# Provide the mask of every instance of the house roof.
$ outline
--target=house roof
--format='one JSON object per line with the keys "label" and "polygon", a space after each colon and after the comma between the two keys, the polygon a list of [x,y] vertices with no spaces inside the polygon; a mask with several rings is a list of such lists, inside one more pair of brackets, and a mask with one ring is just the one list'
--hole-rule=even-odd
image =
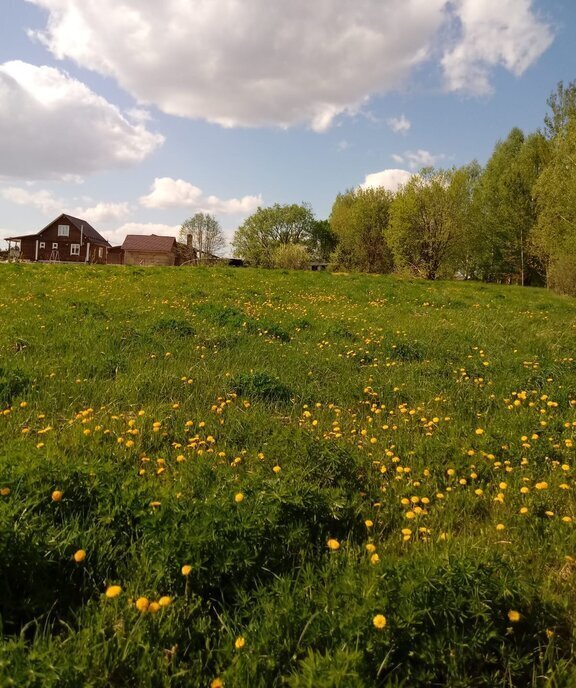
{"label": "house roof", "polygon": [[121,248],[125,251],[152,252],[171,252],[177,243],[174,237],[154,235],[142,235],[130,234],[126,236]]}
{"label": "house roof", "polygon": [[17,241],[26,238],[36,237],[43,233],[48,228],[61,219],[66,219],[79,230],[83,232],[83,235],[87,241],[104,246],[110,247],[109,242],[86,221],[80,218],[77,218],[67,214],[63,213],[49,223],[37,233],[5,238],[8,240]]}

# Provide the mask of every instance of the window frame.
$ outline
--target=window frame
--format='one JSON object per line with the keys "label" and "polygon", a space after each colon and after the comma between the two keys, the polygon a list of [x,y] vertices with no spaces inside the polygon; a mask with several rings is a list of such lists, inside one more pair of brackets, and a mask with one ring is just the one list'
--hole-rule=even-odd
{"label": "window frame", "polygon": [[70,246],[70,255],[73,256],[80,256],[80,244],[78,243],[71,243]]}
{"label": "window frame", "polygon": [[52,250],[57,250],[59,249],[59,245],[58,242],[53,242],[52,245]]}
{"label": "window frame", "polygon": [[68,225],[58,225],[58,237],[64,237],[69,238],[70,234],[70,226]]}
{"label": "window frame", "polygon": [[45,249],[46,245],[45,241],[40,241],[39,244],[39,249]]}

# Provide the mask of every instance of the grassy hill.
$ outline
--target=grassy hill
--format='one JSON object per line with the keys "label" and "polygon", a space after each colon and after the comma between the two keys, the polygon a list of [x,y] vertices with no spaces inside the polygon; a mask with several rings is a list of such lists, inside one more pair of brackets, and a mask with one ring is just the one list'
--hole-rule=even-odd
{"label": "grassy hill", "polygon": [[376,686],[575,686],[573,654],[576,565],[575,441],[576,429],[576,302],[540,290],[461,283],[427,283],[372,276],[221,269],[175,269],[0,265],[0,660],[0,686],[196,686],[313,688]]}

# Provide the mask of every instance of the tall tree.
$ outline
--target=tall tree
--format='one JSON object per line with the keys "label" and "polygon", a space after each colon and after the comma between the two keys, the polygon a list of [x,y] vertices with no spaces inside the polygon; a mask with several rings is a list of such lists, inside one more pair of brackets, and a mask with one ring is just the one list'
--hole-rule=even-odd
{"label": "tall tree", "polygon": [[520,129],[513,128],[506,139],[497,143],[477,186],[475,202],[479,212],[478,240],[478,271],[483,279],[498,281],[511,280],[524,284],[534,266],[530,252],[532,231],[536,221],[536,208],[533,190],[535,182],[545,164],[548,146],[544,137],[537,133],[526,138]]}
{"label": "tall tree", "polygon": [[533,240],[535,249],[545,266],[548,285],[572,294],[576,293],[576,113],[567,119],[563,129],[558,131],[550,143],[550,160],[535,183],[535,195],[538,211],[538,218]]}
{"label": "tall tree", "polygon": [[225,248],[226,242],[221,226],[214,216],[210,214],[200,212],[184,221],[181,227],[179,235],[180,241],[186,245],[187,260],[207,261],[211,259]]}
{"label": "tall tree", "polygon": [[284,205],[276,204],[270,207],[257,209],[236,231],[233,242],[234,251],[237,256],[256,266],[269,267],[274,266],[274,251],[280,246],[290,244],[300,244],[307,247],[311,240],[315,219],[309,204],[299,204]]}
{"label": "tall tree", "polygon": [[330,217],[330,226],[339,243],[334,254],[334,261],[343,268],[378,273],[386,273],[391,271],[393,267],[392,255],[386,237],[393,194],[381,187],[367,189],[357,188],[338,195],[333,205]]}
{"label": "tall tree", "polygon": [[465,238],[466,215],[470,205],[470,173],[468,169],[437,170],[426,168],[412,178],[398,193],[391,206],[390,217],[389,241],[398,267],[410,270],[413,274],[432,280],[444,273],[450,278],[458,268],[461,259]]}

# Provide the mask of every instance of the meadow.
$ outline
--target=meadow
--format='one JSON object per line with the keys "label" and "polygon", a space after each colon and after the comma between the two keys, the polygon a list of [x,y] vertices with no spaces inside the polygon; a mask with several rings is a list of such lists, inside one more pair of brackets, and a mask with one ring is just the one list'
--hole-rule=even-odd
{"label": "meadow", "polygon": [[576,686],[574,654],[576,587],[576,459],[576,301],[540,290],[459,282],[428,282],[379,276],[218,268],[185,269],[13,264],[0,266],[0,686],[171,686],[290,688]]}

